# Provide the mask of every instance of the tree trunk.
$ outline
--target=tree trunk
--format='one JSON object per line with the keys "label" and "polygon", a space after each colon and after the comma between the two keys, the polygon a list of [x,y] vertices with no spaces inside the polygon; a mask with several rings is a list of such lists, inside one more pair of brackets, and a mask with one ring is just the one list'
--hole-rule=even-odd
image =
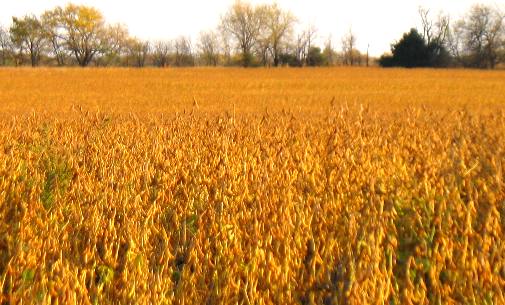
{"label": "tree trunk", "polygon": [[277,50],[274,51],[274,56],[273,60],[275,68],[276,67],[278,67],[279,63],[279,56]]}

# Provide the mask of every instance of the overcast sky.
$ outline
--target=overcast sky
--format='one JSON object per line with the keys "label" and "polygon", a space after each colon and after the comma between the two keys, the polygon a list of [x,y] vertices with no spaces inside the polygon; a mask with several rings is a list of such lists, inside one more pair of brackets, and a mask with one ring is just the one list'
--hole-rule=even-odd
{"label": "overcast sky", "polygon": [[[338,1],[334,0],[278,0],[277,3],[283,8],[289,10],[299,18],[299,27],[313,23],[317,28],[320,42],[326,41],[331,36],[335,48],[339,48],[342,35],[352,28],[358,39],[358,46],[361,51],[366,51],[367,45],[370,45],[370,54],[379,55],[389,50],[391,42],[398,39],[402,33],[419,24],[419,19],[417,11],[419,6],[430,8],[434,15],[441,10],[449,13],[453,19],[460,17],[475,3],[482,3],[503,6],[503,2],[482,0],[454,0],[448,1],[438,0],[384,0],[380,1],[364,0]],[[108,22],[120,22],[127,25],[132,35],[146,39],[171,39],[183,34],[196,39],[200,30],[215,28],[221,16],[234,1],[230,0],[144,0],[140,1],[112,0],[76,0],[72,3],[91,5],[101,10]],[[20,16],[30,13],[39,14],[58,5],[65,5],[68,0],[3,0],[0,9],[0,24],[6,26],[10,24],[12,16]],[[253,3],[272,3],[273,1],[252,0]]]}

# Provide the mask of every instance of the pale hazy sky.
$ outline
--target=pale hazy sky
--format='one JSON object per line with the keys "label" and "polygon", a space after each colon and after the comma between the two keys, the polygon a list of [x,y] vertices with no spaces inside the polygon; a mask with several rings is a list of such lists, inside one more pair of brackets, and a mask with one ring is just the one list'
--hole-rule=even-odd
{"label": "pale hazy sky", "polygon": [[[318,37],[321,43],[331,35],[334,47],[339,48],[342,35],[351,28],[357,36],[359,50],[365,51],[369,43],[371,55],[379,55],[389,50],[391,42],[398,39],[402,33],[420,24],[417,12],[419,6],[430,8],[434,16],[440,9],[450,13],[453,20],[460,17],[475,3],[480,3],[504,6],[502,1],[472,0],[453,0],[449,1],[435,0],[384,0],[380,1],[364,0],[338,1],[322,0],[278,0],[277,3],[283,8],[289,10],[299,18],[299,27],[313,23],[318,29]],[[196,39],[200,30],[215,28],[221,16],[234,1],[230,0],[145,0],[139,1],[111,0],[76,0],[70,2],[94,6],[101,10],[108,22],[120,22],[127,25],[132,35],[147,39],[171,39],[183,34]],[[58,5],[64,6],[69,0],[1,0],[0,11],[0,24],[6,26],[10,24],[12,16],[20,16],[30,13],[39,14]],[[272,3],[273,1],[252,0],[253,3]]]}

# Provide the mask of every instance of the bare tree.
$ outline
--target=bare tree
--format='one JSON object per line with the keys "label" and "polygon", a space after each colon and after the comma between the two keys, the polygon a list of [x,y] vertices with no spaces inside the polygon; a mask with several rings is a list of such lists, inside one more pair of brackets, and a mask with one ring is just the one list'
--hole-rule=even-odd
{"label": "bare tree", "polygon": [[328,66],[332,66],[335,64],[337,56],[333,48],[331,35],[327,38],[323,52],[324,62],[324,64]]}
{"label": "bare tree", "polygon": [[13,48],[9,33],[8,32],[4,27],[0,26],[0,64],[3,66],[7,65],[7,61],[10,56],[12,56],[13,50]]}
{"label": "bare tree", "polygon": [[201,32],[199,36],[197,47],[204,65],[211,66],[217,66],[219,59],[219,44],[220,44],[218,35],[212,31],[208,31],[204,32]]}
{"label": "bare tree", "polygon": [[357,38],[355,34],[353,32],[351,28],[350,28],[348,32],[342,39],[342,48],[343,60],[344,64],[352,66],[355,64],[356,56],[356,46]]}
{"label": "bare tree", "polygon": [[263,66],[269,66],[272,64],[271,55],[271,43],[270,38],[267,32],[266,31],[262,31],[258,37],[254,48],[256,54],[260,61]]}
{"label": "bare tree", "polygon": [[194,58],[192,52],[192,44],[190,38],[185,36],[181,36],[175,40],[174,47],[175,51],[174,58],[174,62],[175,66],[194,66]]}
{"label": "bare tree", "polygon": [[306,46],[307,42],[306,42],[304,33],[297,35],[296,41],[295,52],[295,56],[297,61],[300,65],[301,66],[305,64],[306,60],[307,48]]}
{"label": "bare tree", "polygon": [[232,40],[231,36],[228,32],[221,30],[220,32],[219,30],[220,38],[220,42],[222,50],[222,60],[223,64],[228,66],[232,64],[232,49],[233,51]]}
{"label": "bare tree", "polygon": [[63,66],[68,56],[67,51],[64,45],[65,43],[61,36],[59,34],[59,25],[58,18],[56,11],[47,11],[42,14],[41,19],[42,26],[47,40],[50,47],[50,52],[56,61],[58,66]]}
{"label": "bare tree", "polygon": [[317,28],[313,25],[309,25],[307,29],[304,31],[303,36],[305,41],[306,42],[301,45],[305,45],[305,52],[304,50],[305,58],[305,63],[306,65],[310,65],[311,57],[310,59],[309,53],[313,46],[313,43],[317,36]]}
{"label": "bare tree", "polygon": [[421,19],[423,37],[428,45],[437,44],[441,45],[445,45],[447,41],[448,36],[450,29],[450,19],[449,15],[440,12],[435,20],[431,19],[430,14],[430,10],[420,6],[418,11]]}
{"label": "bare tree", "polygon": [[432,20],[430,20],[429,15],[429,10],[421,6],[418,8],[418,12],[421,18],[421,21],[423,29],[422,34],[423,32],[423,37],[426,41],[429,45],[430,43],[433,35],[433,31],[434,25]]}
{"label": "bare tree", "polygon": [[130,37],[128,29],[125,25],[117,23],[117,24],[110,25],[106,26],[103,39],[104,41],[103,49],[101,51],[98,55],[100,60],[97,60],[97,63],[103,65],[108,65],[112,64],[116,65],[120,65],[122,57],[128,52],[128,44]]}
{"label": "bare tree", "polygon": [[464,45],[463,37],[464,35],[464,20],[459,20],[453,24],[448,36],[448,44],[451,54],[459,63],[463,65],[465,64],[463,55]]}
{"label": "bare tree", "polygon": [[264,26],[264,13],[262,7],[255,7],[248,3],[238,0],[233,5],[221,19],[221,29],[235,40],[241,52],[243,66],[248,67],[252,62],[252,51]]}
{"label": "bare tree", "polygon": [[44,48],[45,38],[41,22],[35,15],[28,16],[22,17],[23,18],[12,17],[13,21],[10,30],[11,40],[21,53],[25,50],[29,53],[31,64],[34,67],[38,65],[40,60],[41,54]]}
{"label": "bare tree", "polygon": [[270,54],[271,46],[271,39],[270,34],[268,28],[268,20],[270,12],[269,11],[270,7],[267,5],[256,6],[256,11],[259,16],[261,20],[262,25],[256,39],[256,42],[254,46],[254,50],[257,57],[260,61],[263,66],[271,66],[272,62]]}
{"label": "bare tree", "polygon": [[309,25],[303,32],[297,35],[295,42],[294,53],[296,60],[300,66],[304,66],[309,64],[310,59],[308,55],[309,55],[309,50],[313,47],[313,42],[317,35],[317,28],[313,25]]}
{"label": "bare tree", "polygon": [[266,37],[269,45],[268,49],[271,53],[273,60],[274,67],[279,65],[280,57],[279,59],[281,49],[286,43],[293,31],[293,27],[296,21],[296,19],[292,13],[288,11],[284,11],[276,4],[265,7],[266,31]]}
{"label": "bare tree", "polygon": [[418,12],[421,19],[422,33],[424,39],[428,47],[429,53],[429,66],[447,66],[450,62],[450,57],[448,51],[448,43],[450,28],[450,19],[449,15],[439,12],[436,18],[432,19],[430,15],[430,10],[420,6]]}
{"label": "bare tree", "polygon": [[460,20],[454,25],[450,38],[450,47],[453,54],[461,62],[465,65],[480,68],[493,68],[500,62],[500,54],[504,52],[505,48],[505,15],[496,8],[490,6],[480,5],[475,5],[470,10],[468,14],[465,18]]}
{"label": "bare tree", "polygon": [[127,50],[128,54],[128,58],[131,58],[133,61],[133,65],[140,68],[145,66],[145,64],[147,57],[150,52],[151,48],[150,43],[147,41],[143,41],[139,39],[135,38],[130,38],[128,41],[128,46]]}
{"label": "bare tree", "polygon": [[165,67],[169,65],[169,57],[171,49],[172,48],[170,42],[166,41],[159,41],[154,44],[152,56],[153,56],[153,63],[158,67]]}

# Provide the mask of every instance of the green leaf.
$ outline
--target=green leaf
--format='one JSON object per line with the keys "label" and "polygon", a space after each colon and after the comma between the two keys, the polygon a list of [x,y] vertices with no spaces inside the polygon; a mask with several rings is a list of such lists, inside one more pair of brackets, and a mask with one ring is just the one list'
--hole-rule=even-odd
{"label": "green leaf", "polygon": [[98,285],[105,285],[109,283],[113,280],[114,274],[114,270],[108,266],[104,265],[101,265],[96,268],[95,273],[96,271],[96,281]]}
{"label": "green leaf", "polygon": [[197,223],[198,217],[196,214],[193,214],[188,217],[187,216],[186,222],[187,228],[193,235],[197,233],[198,227]]}
{"label": "green leaf", "polygon": [[22,272],[22,280],[25,282],[32,282],[35,276],[35,271],[32,269],[28,269],[30,268],[26,269]]}

